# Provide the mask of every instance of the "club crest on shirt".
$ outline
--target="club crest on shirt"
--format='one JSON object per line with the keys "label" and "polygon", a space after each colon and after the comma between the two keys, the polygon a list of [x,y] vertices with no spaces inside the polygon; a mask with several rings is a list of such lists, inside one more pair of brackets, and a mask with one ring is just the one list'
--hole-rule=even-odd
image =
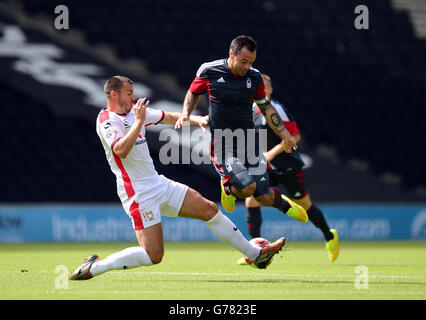
{"label": "club crest on shirt", "polygon": [[252,85],[251,80],[250,78],[247,78],[246,83],[246,87],[250,89]]}
{"label": "club crest on shirt", "polygon": [[113,140],[115,139],[117,134],[117,130],[113,128],[110,128],[106,133],[106,137],[107,139],[111,139]]}

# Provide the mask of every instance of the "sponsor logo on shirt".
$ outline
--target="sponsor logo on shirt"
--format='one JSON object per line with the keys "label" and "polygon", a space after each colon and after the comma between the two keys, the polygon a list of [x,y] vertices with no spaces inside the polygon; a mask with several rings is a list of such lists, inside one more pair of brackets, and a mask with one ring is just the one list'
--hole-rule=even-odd
{"label": "sponsor logo on shirt", "polygon": [[141,139],[136,141],[135,145],[137,145],[142,144],[146,142],[146,138],[144,137]]}

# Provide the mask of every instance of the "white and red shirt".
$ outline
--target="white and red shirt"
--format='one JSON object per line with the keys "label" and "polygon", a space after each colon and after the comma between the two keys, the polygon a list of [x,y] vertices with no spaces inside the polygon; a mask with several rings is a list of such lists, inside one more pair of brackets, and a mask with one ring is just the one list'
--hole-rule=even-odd
{"label": "white and red shirt", "polygon": [[142,195],[143,201],[155,196],[155,189],[161,185],[161,180],[158,179],[159,175],[155,169],[149,150],[145,136],[146,127],[150,125],[155,125],[162,121],[164,117],[164,111],[147,108],[145,122],[135,143],[135,145],[124,159],[119,157],[112,151],[114,144],[122,138],[126,134],[133,124],[135,120],[135,115],[133,110],[127,114],[122,115],[103,109],[99,113],[96,123],[96,131],[103,145],[108,163],[116,177],[117,185],[117,192],[120,199],[123,204],[128,200],[137,194]]}

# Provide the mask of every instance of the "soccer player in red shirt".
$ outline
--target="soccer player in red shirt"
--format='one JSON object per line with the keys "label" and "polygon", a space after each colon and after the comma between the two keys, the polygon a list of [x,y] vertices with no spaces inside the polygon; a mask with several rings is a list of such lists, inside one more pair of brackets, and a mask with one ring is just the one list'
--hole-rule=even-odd
{"label": "soccer player in red shirt", "polygon": [[[310,196],[305,184],[303,169],[304,163],[299,153],[296,151],[289,153],[284,152],[283,143],[281,139],[266,125],[265,119],[256,105],[253,105],[253,111],[255,126],[258,128],[266,128],[268,136],[268,150],[265,154],[266,159],[271,165],[271,171],[269,171],[270,183],[275,186],[281,185],[285,187],[289,193],[291,199],[305,209],[311,222],[322,232],[326,242],[329,260],[333,262],[337,259],[339,253],[338,232],[334,229],[330,229],[324,216],[320,208],[315,205],[311,200]],[[295,118],[288,108],[276,100],[272,99],[273,88],[271,79],[267,74],[262,74],[265,86],[265,90],[268,98],[279,114],[285,126],[298,143],[301,139],[300,132]],[[262,221],[261,210],[261,204],[256,201],[254,197],[244,199],[247,209],[247,227],[252,238],[261,237],[260,229]],[[238,264],[245,264],[245,259],[240,259]]]}
{"label": "soccer player in red shirt", "polygon": [[[253,101],[257,104],[268,124],[283,141],[283,147],[285,151],[290,153],[297,148],[295,140],[284,126],[279,115],[266,96],[264,83],[260,72],[252,67],[256,58],[257,44],[251,37],[243,35],[233,39],[230,45],[228,58],[205,63],[201,65],[185,97],[181,118],[176,123],[175,127],[179,128],[188,120],[190,115],[197,105],[202,94],[207,92],[210,100],[209,114],[210,118],[210,128],[212,136],[210,155],[215,168],[221,178],[221,202],[225,210],[231,213],[234,209],[236,197],[243,198],[254,196],[257,201],[263,205],[274,207],[291,217],[303,223],[308,222],[308,217],[304,209],[274,188],[269,186],[269,176],[267,172],[267,162],[260,151],[261,146],[257,137],[250,146],[249,135],[254,131],[257,135],[253,122],[252,107]],[[221,142],[229,137],[225,133],[218,139],[218,132],[223,133],[228,132],[243,132],[247,141],[247,151],[251,146],[253,151],[242,154],[238,151],[240,145],[233,143],[230,148]],[[257,164],[251,162],[253,155],[260,154],[260,159]],[[254,172],[256,168],[262,168],[262,164],[265,169]]]}

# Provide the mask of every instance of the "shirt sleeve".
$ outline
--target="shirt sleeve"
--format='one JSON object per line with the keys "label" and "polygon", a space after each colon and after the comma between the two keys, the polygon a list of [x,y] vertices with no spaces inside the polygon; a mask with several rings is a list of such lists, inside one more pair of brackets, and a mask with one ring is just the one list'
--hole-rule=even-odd
{"label": "shirt sleeve", "polygon": [[190,87],[189,90],[190,92],[196,95],[200,95],[204,93],[209,91],[209,79],[207,75],[208,71],[208,65],[209,64],[205,63],[201,65],[197,71],[196,76],[192,82]]}
{"label": "shirt sleeve", "polygon": [[286,128],[292,136],[293,136],[301,131],[299,129],[296,122],[294,121],[283,121],[283,123]]}
{"label": "shirt sleeve", "polygon": [[189,91],[194,94],[199,95],[205,93],[208,89],[209,85],[209,81],[208,78],[201,78],[199,77],[197,75],[191,84]]}
{"label": "shirt sleeve", "polygon": [[122,123],[114,119],[104,118],[106,117],[100,117],[98,120],[98,133],[101,139],[106,142],[107,145],[112,149],[115,143],[121,139],[124,135],[124,129]]}
{"label": "shirt sleeve", "polygon": [[262,106],[267,104],[269,103],[268,99],[266,95],[265,86],[262,79],[262,82],[258,84],[258,86],[253,96],[253,98],[255,102],[258,106]]}
{"label": "shirt sleeve", "polygon": [[156,125],[163,120],[165,115],[164,112],[165,111],[153,109],[151,108],[147,108],[146,112],[146,116],[144,124],[145,127],[151,125]]}

